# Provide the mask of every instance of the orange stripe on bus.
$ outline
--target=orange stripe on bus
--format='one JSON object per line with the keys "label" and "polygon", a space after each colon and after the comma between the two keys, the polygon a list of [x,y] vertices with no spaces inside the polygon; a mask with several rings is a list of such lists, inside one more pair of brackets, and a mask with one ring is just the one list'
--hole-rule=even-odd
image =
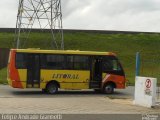
{"label": "orange stripe on bus", "polygon": [[9,67],[10,71],[10,78],[12,81],[12,86],[16,88],[23,88],[23,87],[20,81],[20,77],[17,69],[15,68],[16,66],[15,59],[16,61],[16,50],[12,50],[11,53],[11,58],[13,59],[11,59]]}

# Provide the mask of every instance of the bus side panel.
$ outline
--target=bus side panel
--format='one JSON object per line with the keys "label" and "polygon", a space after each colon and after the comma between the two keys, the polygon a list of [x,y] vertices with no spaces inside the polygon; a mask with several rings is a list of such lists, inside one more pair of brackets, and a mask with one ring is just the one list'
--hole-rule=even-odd
{"label": "bus side panel", "polygon": [[8,82],[12,87],[17,88],[23,88],[23,86],[20,80],[20,78],[18,70],[16,68],[16,62],[15,64],[16,56],[16,50],[11,50],[10,53],[10,58],[8,66]]}
{"label": "bus side panel", "polygon": [[26,86],[27,80],[27,69],[18,69],[18,71],[21,83],[23,88],[26,88],[27,84]]}
{"label": "bus side panel", "polygon": [[125,76],[116,75],[103,73],[102,88],[104,84],[108,82],[112,82],[116,84],[116,88],[119,89],[125,89],[125,85],[126,79],[125,81]]}
{"label": "bus side panel", "polygon": [[90,71],[74,71],[73,73],[78,75],[78,78],[73,81],[73,85],[72,88],[75,89],[89,89],[89,85],[90,75]]}
{"label": "bus side panel", "polygon": [[60,82],[60,88],[63,89],[88,89],[89,87],[90,72],[88,71],[84,71],[68,70],[41,70],[41,88],[45,88],[46,87],[46,83],[47,83],[52,80],[56,80],[59,84]]}

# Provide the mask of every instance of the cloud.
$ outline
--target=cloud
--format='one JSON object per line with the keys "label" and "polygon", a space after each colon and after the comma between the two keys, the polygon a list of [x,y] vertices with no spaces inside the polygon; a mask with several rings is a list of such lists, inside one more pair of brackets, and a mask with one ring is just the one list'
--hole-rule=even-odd
{"label": "cloud", "polygon": [[82,10],[83,9],[85,9],[85,7],[90,5],[91,0],[82,0],[84,1],[80,0],[61,0],[62,2],[62,6],[63,18],[65,18],[72,15],[72,14]]}
{"label": "cloud", "polygon": [[17,3],[13,0],[1,0],[0,7],[0,27],[12,27],[16,25],[16,20],[15,22],[17,14],[18,3]]}
{"label": "cloud", "polygon": [[[63,25],[65,29],[92,29],[111,30],[126,30],[133,31],[151,31],[160,32],[160,0],[61,0],[62,2],[63,21]],[[18,4],[18,0],[1,0],[0,9],[1,12],[0,17],[0,27],[15,27],[16,17]]]}
{"label": "cloud", "polygon": [[75,26],[77,26],[81,29],[94,29],[113,30],[120,30],[141,31],[160,31],[160,28],[157,27],[160,26],[159,22],[160,18],[158,14],[160,13],[160,1],[156,0],[92,0],[90,3],[78,11],[75,11],[66,18],[64,18],[64,27],[67,28],[75,28]]}

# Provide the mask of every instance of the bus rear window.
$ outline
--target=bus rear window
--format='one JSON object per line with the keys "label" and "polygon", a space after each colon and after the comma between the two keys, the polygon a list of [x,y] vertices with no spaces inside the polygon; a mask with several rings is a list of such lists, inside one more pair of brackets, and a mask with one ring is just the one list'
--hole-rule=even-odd
{"label": "bus rear window", "polygon": [[20,69],[24,69],[27,68],[27,64],[26,59],[27,61],[26,56],[26,54],[18,53],[16,55],[16,68]]}

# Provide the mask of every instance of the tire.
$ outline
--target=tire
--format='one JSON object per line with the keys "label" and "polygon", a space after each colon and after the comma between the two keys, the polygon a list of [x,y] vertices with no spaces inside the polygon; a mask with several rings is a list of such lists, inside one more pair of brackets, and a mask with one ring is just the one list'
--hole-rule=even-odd
{"label": "tire", "polygon": [[111,84],[106,84],[103,89],[103,92],[106,94],[110,94],[114,93],[114,86]]}
{"label": "tire", "polygon": [[49,83],[46,88],[47,92],[47,93],[52,94],[56,94],[58,91],[58,85],[56,83],[52,82],[53,83]]}

